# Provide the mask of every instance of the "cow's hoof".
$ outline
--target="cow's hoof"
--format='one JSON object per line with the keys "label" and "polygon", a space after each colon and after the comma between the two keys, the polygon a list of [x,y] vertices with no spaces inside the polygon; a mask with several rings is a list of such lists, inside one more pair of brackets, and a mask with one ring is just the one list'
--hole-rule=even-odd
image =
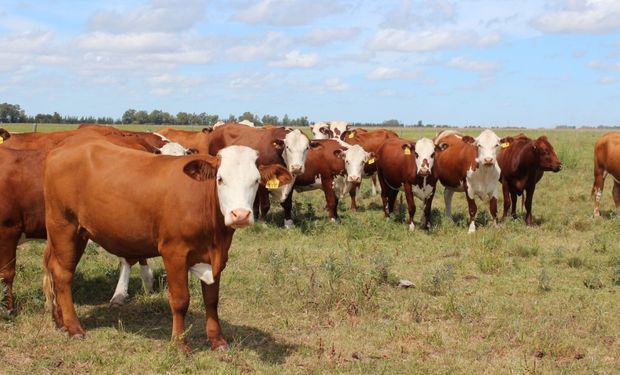
{"label": "cow's hoof", "polygon": [[414,223],[410,223],[409,226],[409,231],[414,231],[415,229],[415,225]]}
{"label": "cow's hoof", "polygon": [[475,232],[476,231],[476,227],[474,222],[473,222],[469,225],[468,234],[471,234]]}
{"label": "cow's hoof", "polygon": [[128,294],[116,294],[118,295],[114,295],[110,301],[110,305],[115,306],[122,306],[126,304],[129,298]]}
{"label": "cow's hoof", "polygon": [[214,351],[220,351],[225,352],[223,351],[228,351],[229,348],[227,342],[224,340],[218,340],[213,343],[212,342],[211,350]]}
{"label": "cow's hoof", "polygon": [[293,220],[289,220],[285,219],[284,222],[284,228],[289,229],[290,229],[294,228],[294,224]]}
{"label": "cow's hoof", "polygon": [[86,339],[86,334],[84,333],[76,333],[76,334],[69,335],[71,339],[82,340]]}

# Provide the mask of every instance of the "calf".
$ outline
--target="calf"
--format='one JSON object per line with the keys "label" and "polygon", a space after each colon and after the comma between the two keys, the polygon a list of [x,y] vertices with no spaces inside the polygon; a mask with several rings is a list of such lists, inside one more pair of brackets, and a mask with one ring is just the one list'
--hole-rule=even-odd
{"label": "calf", "polygon": [[497,161],[501,170],[500,179],[502,186],[504,205],[502,220],[506,217],[512,202],[512,218],[517,218],[516,212],[517,196],[521,196],[525,190],[526,225],[533,226],[532,207],[533,196],[536,184],[542,177],[545,171],[557,172],[561,170],[562,165],[546,136],[542,136],[537,139],[533,140],[522,134],[512,137],[507,137],[502,140],[501,148],[497,155]]}
{"label": "calf", "polygon": [[[349,129],[342,133],[341,140],[349,144],[357,144],[363,147],[367,152],[371,152],[376,154],[379,148],[387,140],[393,138],[398,138],[397,134],[391,131],[384,129],[379,129],[371,131],[368,131],[364,129]],[[377,191],[376,170],[376,164],[370,164],[365,166],[364,170],[365,172],[364,177],[371,177],[371,183],[372,195],[376,195]],[[350,190],[351,204],[352,211],[357,211],[356,198],[356,193],[359,187],[359,183]]]}
{"label": "calf", "polygon": [[[303,173],[295,178],[294,189],[299,192],[322,189],[325,195],[327,212],[330,219],[336,220],[338,216],[337,211],[338,198],[346,193],[346,189],[351,187],[350,182],[359,181],[363,172],[363,166],[374,156],[364,151],[360,146],[343,147],[337,140],[313,140],[310,144],[310,149],[305,164],[305,169]],[[292,198],[293,192],[291,191],[282,204],[284,209],[285,223],[286,228],[294,227],[291,214],[292,208]]]}
{"label": "calf", "polygon": [[423,212],[420,224],[424,229],[430,229],[430,220],[432,200],[434,196],[437,180],[437,174],[434,165],[435,151],[442,150],[440,146],[434,144],[432,140],[425,138],[412,142],[399,138],[387,139],[377,152],[377,168],[379,181],[381,185],[381,192],[385,217],[389,218],[393,211],[396,197],[401,186],[404,191],[407,202],[409,217],[409,229],[414,231],[415,227],[413,219],[416,211],[414,196],[423,201]]}
{"label": "calf", "polygon": [[476,231],[475,220],[477,209],[474,198],[490,199],[490,211],[495,224],[497,221],[497,186],[499,181],[500,169],[496,159],[496,154],[501,140],[493,131],[486,129],[476,139],[469,136],[463,136],[453,131],[445,131],[441,133],[434,139],[434,143],[440,146],[441,151],[437,152],[435,158],[435,167],[437,168],[438,178],[444,186],[445,213],[447,217],[451,218],[451,200],[455,191],[465,192],[469,211],[469,234]]}
{"label": "calf", "polygon": [[257,152],[247,147],[235,146],[224,148],[215,156],[208,155],[171,157],[154,156],[96,141],[59,147],[51,152],[46,160],[44,186],[48,240],[44,256],[45,276],[44,291],[57,327],[64,328],[71,337],[83,337],[85,333],[78,320],[73,303],[71,288],[74,273],[88,239],[92,239],[117,256],[130,259],[162,256],[167,275],[170,307],[173,315],[172,336],[184,351],[188,350],[183,337],[185,316],[189,305],[188,270],[200,276],[206,315],[206,332],[213,349],[228,347],[220,328],[217,310],[220,277],[228,258],[228,252],[235,229],[253,224],[252,202],[260,181],[276,179],[281,183],[288,183],[291,179],[289,172],[279,165],[256,166]]}
{"label": "calf", "polygon": [[608,174],[612,176],[614,183],[612,194],[618,215],[620,212],[620,132],[611,132],[603,135],[596,143],[594,149],[594,182],[591,193],[594,198],[594,217],[600,217],[600,203],[604,186],[605,179]]}

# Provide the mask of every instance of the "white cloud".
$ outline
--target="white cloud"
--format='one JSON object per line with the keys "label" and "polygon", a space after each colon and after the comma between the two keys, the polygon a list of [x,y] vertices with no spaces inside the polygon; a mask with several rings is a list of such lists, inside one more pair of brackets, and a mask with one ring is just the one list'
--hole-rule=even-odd
{"label": "white cloud", "polygon": [[617,78],[614,76],[604,76],[599,78],[598,83],[603,84],[612,84],[617,82]]}
{"label": "white cloud", "polygon": [[276,78],[275,74],[271,73],[254,72],[252,73],[242,73],[236,74],[230,79],[229,86],[235,89],[260,89],[265,87],[265,85]]}
{"label": "white cloud", "polygon": [[300,41],[304,43],[316,46],[322,46],[333,42],[350,40],[354,38],[359,34],[360,30],[357,28],[317,28],[306,34],[301,37]]}
{"label": "white cloud", "polygon": [[484,48],[496,45],[500,43],[502,39],[502,37],[500,33],[496,32],[493,32],[480,36],[477,42],[477,46],[481,48]]}
{"label": "white cloud", "polygon": [[284,55],[281,59],[274,61],[268,65],[272,66],[290,68],[310,68],[317,65],[320,59],[319,54],[313,53],[303,54],[297,50],[292,50]]}
{"label": "white cloud", "polygon": [[332,79],[327,79],[325,82],[325,87],[327,90],[334,91],[345,91],[349,89],[350,89],[350,85],[339,78],[330,78]]}
{"label": "white cloud", "polygon": [[111,33],[162,32],[177,32],[190,29],[195,24],[203,18],[206,8],[206,1],[196,0],[152,0],[146,5],[127,11],[99,11],[94,14],[89,21],[89,26],[91,30],[98,31],[103,31]]}
{"label": "white cloud", "polygon": [[417,73],[413,72],[406,72],[399,69],[380,66],[375,69],[366,76],[367,79],[374,80],[380,80],[403,79],[409,79],[417,77]]}
{"label": "white cloud", "polygon": [[275,32],[268,32],[270,33],[253,36],[246,36],[242,43],[229,48],[226,51],[227,58],[238,61],[251,61],[268,58],[276,54],[277,51],[290,45],[290,39],[283,34]]}
{"label": "white cloud", "polygon": [[620,1],[614,0],[564,0],[556,10],[547,13],[537,18],[533,22],[533,26],[541,31],[549,33],[602,33],[614,30],[620,28]]}
{"label": "white cloud", "polygon": [[138,33],[114,34],[103,32],[94,32],[81,35],[75,39],[75,47],[83,50],[96,51],[137,53],[142,52],[157,52],[173,50],[177,47],[179,42],[175,35],[166,33]]}
{"label": "white cloud", "polygon": [[425,52],[443,49],[453,48],[472,43],[476,40],[476,33],[464,31],[436,30],[430,30],[414,33],[403,30],[391,29],[381,29],[376,34],[368,44],[368,48],[372,50],[394,51],[403,52]]}
{"label": "white cloud", "polygon": [[466,58],[462,56],[452,58],[447,65],[451,67],[463,70],[472,71],[486,71],[493,70],[497,68],[497,62],[488,61],[472,60]]}
{"label": "white cloud", "polygon": [[398,6],[387,14],[381,26],[389,28],[408,29],[413,26],[421,26],[436,25],[442,23],[455,21],[456,17],[456,8],[455,4],[447,0],[401,0]]}
{"label": "white cloud", "polygon": [[294,26],[306,24],[318,18],[335,14],[344,10],[345,8],[339,1],[333,0],[316,0],[312,1],[296,0],[259,0],[261,1],[244,3],[240,6],[240,10],[233,16],[233,20],[239,21],[250,24],[257,24],[262,23],[283,26]]}

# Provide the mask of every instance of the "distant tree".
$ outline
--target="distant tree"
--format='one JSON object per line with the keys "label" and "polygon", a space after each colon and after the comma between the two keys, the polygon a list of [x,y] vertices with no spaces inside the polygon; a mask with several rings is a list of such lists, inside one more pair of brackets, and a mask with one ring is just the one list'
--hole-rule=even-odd
{"label": "distant tree", "polygon": [[122,122],[125,124],[130,124],[134,123],[136,114],[137,111],[134,109],[127,109],[122,116]]}
{"label": "distant tree", "polygon": [[26,122],[28,118],[23,109],[21,109],[19,105],[6,103],[2,103],[0,106],[0,122],[11,123],[15,123]]}
{"label": "distant tree", "polygon": [[290,120],[288,114],[285,114],[282,120],[282,126],[290,126],[291,121]]}
{"label": "distant tree", "polygon": [[279,121],[278,116],[270,115],[264,115],[261,120],[261,122],[265,125],[269,124],[274,125],[279,125]]}
{"label": "distant tree", "polygon": [[193,114],[190,114],[186,112],[178,112],[176,116],[176,123],[180,125],[186,125],[193,124],[194,116]]}
{"label": "distant tree", "polygon": [[389,127],[399,127],[403,125],[397,120],[395,119],[389,119],[391,120],[387,120],[382,123],[382,126]]}
{"label": "distant tree", "polygon": [[225,121],[229,123],[233,122],[237,122],[237,118],[232,114],[230,114],[227,120]]}
{"label": "distant tree", "polygon": [[149,122],[149,115],[146,111],[142,110],[140,110],[135,113],[133,122],[131,123],[136,124],[145,124]]}

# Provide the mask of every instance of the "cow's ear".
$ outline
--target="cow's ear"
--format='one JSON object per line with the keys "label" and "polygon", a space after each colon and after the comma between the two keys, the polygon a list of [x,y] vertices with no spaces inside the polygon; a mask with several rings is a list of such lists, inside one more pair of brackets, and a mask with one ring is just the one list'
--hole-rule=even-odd
{"label": "cow's ear", "polygon": [[323,146],[322,145],[320,142],[318,142],[314,141],[310,141],[309,146],[311,148],[317,149]]}
{"label": "cow's ear", "polygon": [[261,176],[262,184],[265,185],[270,181],[273,181],[275,178],[278,182],[278,185],[282,185],[291,183],[293,178],[289,171],[281,165],[277,164],[271,164],[269,165],[260,165],[258,169]]}
{"label": "cow's ear", "polygon": [[319,128],[319,132],[326,135],[330,135],[331,132],[330,131],[328,128],[323,126]]}
{"label": "cow's ear", "polygon": [[274,139],[272,142],[273,147],[278,150],[283,150],[284,148],[284,141],[281,139]]}
{"label": "cow's ear", "polygon": [[466,135],[467,136],[463,136],[462,139],[463,142],[472,144],[475,143],[475,139],[473,137]]}
{"label": "cow's ear", "polygon": [[514,138],[510,136],[500,139],[499,143],[502,144],[509,144],[513,142],[514,140]]}
{"label": "cow's ear", "polygon": [[336,157],[343,158],[344,160],[345,156],[345,150],[341,149],[337,149],[333,152]]}
{"label": "cow's ear", "polygon": [[213,127],[209,126],[210,127],[206,127],[202,129],[202,132],[205,133],[211,133],[213,131]]}
{"label": "cow's ear", "polygon": [[193,179],[199,181],[204,181],[209,179],[213,179],[216,175],[219,162],[219,158],[214,157],[207,159],[196,159],[189,162],[184,166],[183,171],[184,173]]}
{"label": "cow's ear", "polygon": [[0,128],[0,137],[3,142],[11,137],[11,135],[6,129],[2,128]]}
{"label": "cow's ear", "polygon": [[186,155],[198,154],[200,152],[195,148],[189,148],[188,150],[187,148]]}
{"label": "cow's ear", "polygon": [[438,151],[443,151],[447,149],[448,148],[448,144],[443,142],[442,143],[435,145],[435,150]]}

